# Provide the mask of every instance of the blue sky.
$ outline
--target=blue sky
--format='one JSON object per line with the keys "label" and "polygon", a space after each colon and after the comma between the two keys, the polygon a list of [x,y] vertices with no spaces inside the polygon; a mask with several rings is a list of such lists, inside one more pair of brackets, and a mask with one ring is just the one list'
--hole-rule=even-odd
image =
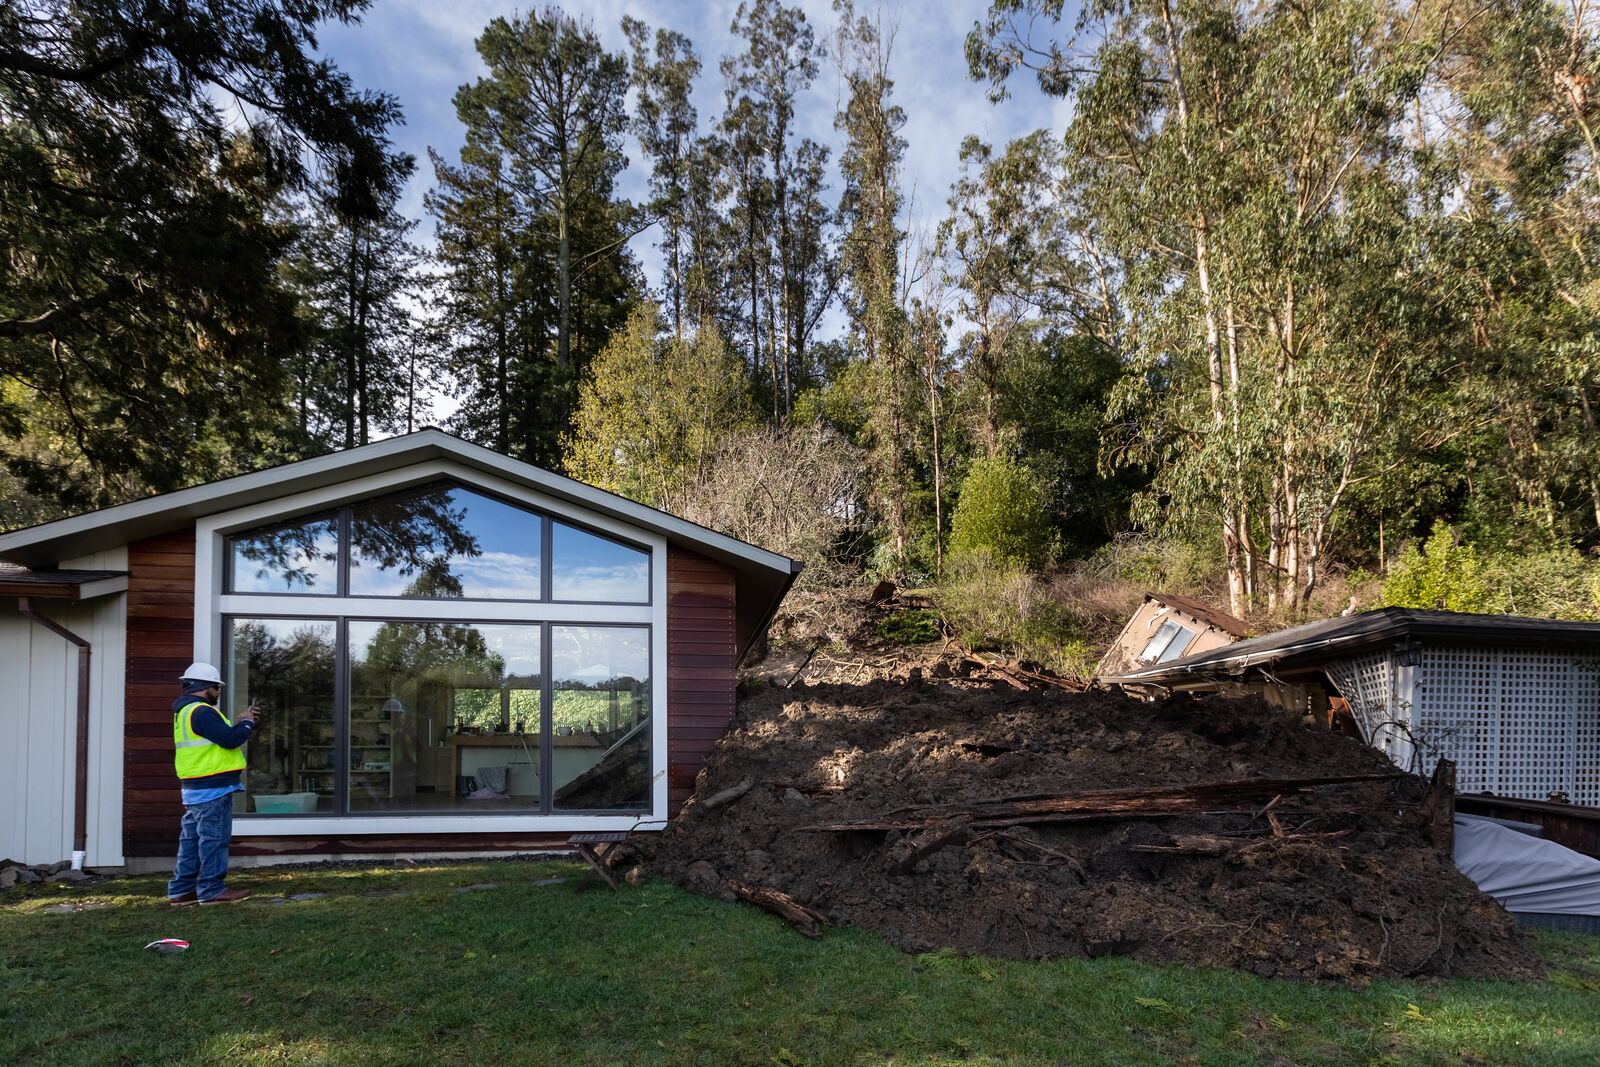
{"label": "blue sky", "polygon": [[[920,3],[884,0],[883,23],[896,28],[892,65],[897,99],[907,112],[906,186],[911,198],[910,229],[931,235],[959,169],[957,155],[962,137],[972,132],[998,145],[1040,127],[1063,129],[1068,105],[1042,96],[1028,78],[1013,79],[1011,100],[991,106],[983,86],[968,79],[962,50],[966,34],[987,9],[987,0]],[[423,215],[422,200],[433,179],[426,152],[431,145],[452,160],[460,146],[461,130],[451,101],[457,88],[485,73],[473,41],[492,17],[528,10],[530,6],[475,0],[377,0],[360,26],[327,26],[321,36],[322,49],[362,86],[395,94],[404,108],[407,124],[395,132],[398,146],[416,155],[420,164],[403,201],[404,212],[423,221],[418,236],[431,244],[432,222]],[[737,48],[729,29],[738,1],[592,0],[562,4],[569,13],[589,20],[610,50],[625,51],[620,19],[630,13],[653,27],[668,26],[690,37],[703,66],[695,97],[703,128],[721,111],[723,84],[718,60]],[[833,146],[834,179],[828,197],[837,201],[838,135],[832,126],[840,95],[839,77],[827,59],[816,82],[797,110],[802,134]],[[642,200],[649,167],[629,140],[630,164],[620,178],[619,195]],[[630,245],[653,288],[660,284],[660,256],[652,247],[659,235],[649,230]],[[799,0],[820,39],[829,36],[835,21],[830,0]],[[858,11],[871,15],[874,5],[858,0]]]}

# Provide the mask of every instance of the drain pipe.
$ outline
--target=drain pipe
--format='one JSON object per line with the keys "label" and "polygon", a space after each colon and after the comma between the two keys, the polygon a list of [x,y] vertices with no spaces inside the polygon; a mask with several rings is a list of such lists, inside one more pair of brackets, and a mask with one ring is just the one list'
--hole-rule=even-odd
{"label": "drain pipe", "polygon": [[86,856],[89,730],[90,716],[89,688],[91,644],[53,620],[33,611],[28,597],[18,597],[18,612],[78,647],[77,713],[73,852],[70,866],[75,870],[82,870]]}

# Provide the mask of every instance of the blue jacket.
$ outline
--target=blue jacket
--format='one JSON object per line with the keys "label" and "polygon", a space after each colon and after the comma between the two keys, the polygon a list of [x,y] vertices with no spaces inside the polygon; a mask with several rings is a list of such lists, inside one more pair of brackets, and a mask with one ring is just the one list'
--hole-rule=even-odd
{"label": "blue jacket", "polygon": [[[249,741],[253,733],[253,724],[247,721],[238,722],[230,726],[214,706],[207,703],[196,709],[191,718],[191,725],[195,734],[227,749],[237,749]],[[242,771],[229,771],[213,775],[183,780],[184,789],[205,789],[239,785]],[[174,700],[172,708],[174,714],[187,705],[202,699],[198,695],[207,685],[185,685],[184,694]]]}

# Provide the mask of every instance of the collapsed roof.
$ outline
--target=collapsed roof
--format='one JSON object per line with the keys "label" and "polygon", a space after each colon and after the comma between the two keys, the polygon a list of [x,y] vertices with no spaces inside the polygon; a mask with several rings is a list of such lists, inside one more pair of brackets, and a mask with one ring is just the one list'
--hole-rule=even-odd
{"label": "collapsed roof", "polygon": [[1397,608],[1385,608],[1348,616],[1315,621],[1231,644],[1214,650],[1144,667],[1101,679],[1105,684],[1184,689],[1211,681],[1240,680],[1252,670],[1270,669],[1275,672],[1301,667],[1314,668],[1328,661],[1417,641],[1473,645],[1569,647],[1600,651],[1600,623]]}

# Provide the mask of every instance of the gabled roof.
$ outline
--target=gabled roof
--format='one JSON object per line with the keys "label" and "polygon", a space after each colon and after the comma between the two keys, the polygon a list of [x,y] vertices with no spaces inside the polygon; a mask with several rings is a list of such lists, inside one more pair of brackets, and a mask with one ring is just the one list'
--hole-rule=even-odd
{"label": "gabled roof", "polygon": [[35,568],[53,568],[58,562],[184,528],[203,517],[432,460],[446,460],[502,478],[638,528],[660,534],[672,543],[729,565],[737,575],[736,635],[740,654],[766,626],[803,564],[785,557],[611,493],[503,455],[432,427],[367,445],[141,499],[0,535],[0,558]]}
{"label": "gabled roof", "polygon": [[1282,669],[1293,666],[1310,666],[1409,641],[1449,642],[1474,645],[1537,646],[1589,649],[1600,653],[1600,623],[1396,608],[1385,608],[1350,616],[1314,621],[1205,652],[1102,679],[1106,684],[1139,684],[1161,686],[1210,678],[1240,678],[1254,668]]}
{"label": "gabled roof", "polygon": [[1193,617],[1221,631],[1237,638],[1246,638],[1249,634],[1249,628],[1246,623],[1231,615],[1209,606],[1200,601],[1183,595],[1145,592],[1145,598],[1183,611]]}

